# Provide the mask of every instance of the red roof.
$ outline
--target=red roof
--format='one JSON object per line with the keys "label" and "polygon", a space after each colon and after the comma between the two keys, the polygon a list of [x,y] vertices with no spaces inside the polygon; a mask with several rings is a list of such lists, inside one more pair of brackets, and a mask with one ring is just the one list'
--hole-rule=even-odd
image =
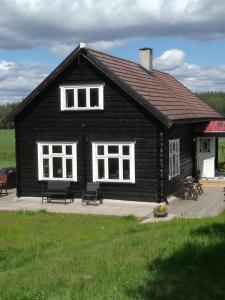
{"label": "red roof", "polygon": [[210,122],[199,125],[196,128],[196,132],[201,133],[225,133],[225,120],[221,120],[219,121],[210,121]]}

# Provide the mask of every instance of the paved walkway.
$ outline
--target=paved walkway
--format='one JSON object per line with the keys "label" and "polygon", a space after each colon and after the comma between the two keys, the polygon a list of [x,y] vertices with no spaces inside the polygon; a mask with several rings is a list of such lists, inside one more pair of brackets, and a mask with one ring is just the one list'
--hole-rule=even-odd
{"label": "paved walkway", "polygon": [[7,210],[11,211],[24,210],[34,211],[45,210],[49,212],[85,214],[104,215],[110,215],[121,216],[134,215],[143,218],[145,222],[152,222],[171,219],[177,217],[200,217],[218,215],[225,207],[223,188],[222,184],[220,186],[204,186],[204,193],[197,201],[191,200],[187,200],[173,199],[168,206],[168,218],[163,218],[155,219],[153,216],[153,208],[158,204],[156,203],[111,200],[105,200],[102,205],[87,205],[81,206],[81,199],[75,199],[74,203],[69,203],[66,205],[62,202],[54,202],[41,204],[41,198],[33,197],[25,197],[17,198],[15,194],[15,190],[9,190],[9,196],[4,196],[0,197],[0,210],[4,211]]}
{"label": "paved walkway", "polygon": [[217,215],[222,212],[225,208],[225,204],[224,200],[225,198],[223,188],[225,185],[210,185],[203,187],[204,194],[199,197],[197,201],[193,200],[183,200],[177,198],[171,201],[168,207],[168,218],[161,218],[155,219],[151,213],[150,217],[145,219],[142,223],[158,221],[163,221],[175,218],[189,218],[196,217],[198,218]]}
{"label": "paved walkway", "polygon": [[67,202],[66,206],[63,201],[56,201],[49,203],[45,201],[41,205],[41,198],[35,197],[26,197],[16,198],[15,190],[10,190],[8,197],[4,196],[0,197],[0,210],[11,210],[9,211],[25,210],[34,211],[45,210],[49,212],[66,213],[86,214],[103,215],[110,215],[121,216],[134,215],[142,218],[146,218],[150,215],[157,203],[139,202],[128,201],[112,200],[105,200],[102,205],[82,205],[80,199],[77,199],[72,203]]}

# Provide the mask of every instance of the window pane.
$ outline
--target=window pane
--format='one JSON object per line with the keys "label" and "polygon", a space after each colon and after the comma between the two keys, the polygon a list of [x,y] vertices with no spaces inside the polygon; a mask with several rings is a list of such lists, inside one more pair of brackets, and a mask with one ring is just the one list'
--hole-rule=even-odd
{"label": "window pane", "polygon": [[49,154],[49,146],[45,145],[43,147],[43,154]]}
{"label": "window pane", "polygon": [[117,153],[118,153],[119,149],[119,147],[117,146],[108,146],[108,153],[112,154]]}
{"label": "window pane", "polygon": [[78,89],[78,107],[86,107],[86,89]]}
{"label": "window pane", "polygon": [[56,178],[61,178],[63,177],[62,162],[62,158],[60,157],[53,157],[53,177]]}
{"label": "window pane", "polygon": [[105,177],[105,170],[104,163],[104,159],[99,159],[98,162],[98,179],[104,179]]}
{"label": "window pane", "polygon": [[97,147],[97,154],[100,155],[104,155],[104,146],[100,145]]}
{"label": "window pane", "polygon": [[68,155],[72,155],[72,146],[71,145],[67,145],[66,148],[66,154]]}
{"label": "window pane", "polygon": [[172,156],[170,156],[169,159],[169,176],[172,176]]}
{"label": "window pane", "polygon": [[208,139],[201,139],[200,142],[200,152],[210,152],[210,140]]}
{"label": "window pane", "polygon": [[68,89],[64,92],[66,92],[66,107],[74,107],[74,90],[72,89]]}
{"label": "window pane", "polygon": [[178,156],[176,156],[175,164],[176,166],[175,173],[178,174]]}
{"label": "window pane", "polygon": [[99,89],[97,88],[91,88],[90,91],[90,106],[93,107],[98,107],[99,105]]}
{"label": "window pane", "polygon": [[123,155],[129,155],[129,146],[123,146]]}
{"label": "window pane", "polygon": [[62,146],[56,145],[58,146],[54,145],[56,146],[52,146],[52,152],[55,153],[62,153]]}
{"label": "window pane", "polygon": [[66,159],[66,177],[68,178],[72,178],[73,177],[72,168],[72,159]]}
{"label": "window pane", "polygon": [[203,144],[203,149],[206,150],[207,150],[207,141],[205,140]]}
{"label": "window pane", "polygon": [[49,159],[43,159],[43,177],[49,177]]}
{"label": "window pane", "polygon": [[109,158],[108,161],[109,175],[109,179],[119,179],[119,159],[117,158]]}
{"label": "window pane", "polygon": [[175,175],[176,171],[176,156],[177,155],[173,154],[173,168],[172,175]]}
{"label": "window pane", "polygon": [[129,180],[130,178],[130,161],[128,160],[123,160],[123,179],[126,180],[124,179]]}

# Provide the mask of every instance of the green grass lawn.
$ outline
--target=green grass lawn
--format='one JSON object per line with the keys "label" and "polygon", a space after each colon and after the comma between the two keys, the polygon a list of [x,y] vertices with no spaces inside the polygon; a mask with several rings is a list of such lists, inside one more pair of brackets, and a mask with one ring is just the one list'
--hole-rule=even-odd
{"label": "green grass lawn", "polygon": [[0,132],[0,169],[4,167],[15,167],[15,133],[13,129],[5,129],[7,130],[1,129]]}
{"label": "green grass lawn", "polygon": [[31,299],[94,299],[98,300],[117,299],[143,299],[200,300],[225,299],[225,214],[214,218],[185,220],[177,220],[152,224],[140,225],[137,218],[129,217],[121,217],[84,216],[61,214],[50,214],[45,212],[33,213],[26,213],[0,212],[0,299],[18,300]]}

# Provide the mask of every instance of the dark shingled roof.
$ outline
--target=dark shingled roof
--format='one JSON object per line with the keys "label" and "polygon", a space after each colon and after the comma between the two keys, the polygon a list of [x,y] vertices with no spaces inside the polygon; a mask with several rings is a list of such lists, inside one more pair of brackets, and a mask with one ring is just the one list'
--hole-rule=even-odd
{"label": "dark shingled roof", "polygon": [[191,91],[170,75],[156,70],[149,72],[137,63],[106,54],[102,52],[87,48],[81,48],[77,47],[47,78],[10,113],[4,118],[3,122],[7,122],[13,120],[30,102],[34,100],[36,96],[70,64],[79,55],[81,55],[112,79],[116,83],[142,105],[165,125],[169,127],[175,123],[195,122],[208,121],[212,119],[218,119],[223,118],[216,111],[206,104],[197,96]]}
{"label": "dark shingled roof", "polygon": [[199,118],[221,118],[221,116],[213,109],[205,103],[197,96],[173,77],[171,75],[155,70],[151,73],[146,70],[138,64],[133,62],[114,57],[104,53],[87,48],[87,52],[90,53],[99,60],[109,69],[123,81],[149,102],[169,119],[173,121],[175,120]]}

